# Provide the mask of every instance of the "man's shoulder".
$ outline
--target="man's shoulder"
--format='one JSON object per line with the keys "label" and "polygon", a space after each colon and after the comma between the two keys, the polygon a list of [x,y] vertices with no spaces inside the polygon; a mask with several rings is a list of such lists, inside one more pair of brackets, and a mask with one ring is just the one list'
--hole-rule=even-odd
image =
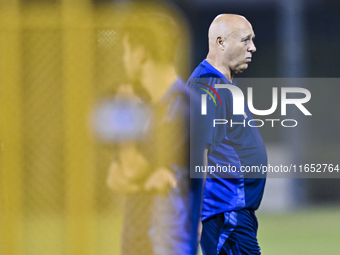
{"label": "man's shoulder", "polygon": [[210,66],[206,60],[204,60],[197,66],[191,75],[189,79],[206,78],[222,78],[216,70]]}
{"label": "man's shoulder", "polygon": [[179,77],[177,79],[172,85],[169,89],[165,97],[168,100],[173,100],[174,98],[178,98],[180,99],[185,100],[185,98],[189,98],[190,94],[190,90],[189,87],[187,87],[185,82]]}
{"label": "man's shoulder", "polygon": [[203,75],[199,78],[190,78],[187,83],[187,87],[190,88],[192,94],[195,93],[193,94],[199,95],[208,93],[210,96],[210,93],[213,97],[215,95],[218,97],[224,98],[224,97],[228,100],[229,100],[231,96],[231,92],[229,90],[225,89],[220,89],[216,88],[216,84],[226,84],[226,82],[222,78],[215,74],[211,74],[211,75],[207,73],[207,74]]}
{"label": "man's shoulder", "polygon": [[218,70],[217,70],[210,64],[205,60],[203,60],[193,72],[188,80],[187,85],[191,90],[199,90],[207,88],[213,88],[215,84],[219,83],[223,83],[223,77]]}
{"label": "man's shoulder", "polygon": [[[189,106],[190,94],[190,90],[186,85],[182,79],[178,77],[177,79],[172,85],[164,97],[161,104],[162,106],[167,108],[167,113],[171,115],[180,115],[185,114],[186,110]],[[178,114],[181,113],[183,114]]]}

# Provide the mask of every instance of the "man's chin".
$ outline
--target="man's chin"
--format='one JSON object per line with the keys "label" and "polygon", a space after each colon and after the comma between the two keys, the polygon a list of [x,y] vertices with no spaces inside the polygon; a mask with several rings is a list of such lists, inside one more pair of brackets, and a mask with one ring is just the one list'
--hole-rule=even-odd
{"label": "man's chin", "polygon": [[248,64],[244,64],[240,66],[239,66],[235,73],[241,73],[247,69],[248,68]]}

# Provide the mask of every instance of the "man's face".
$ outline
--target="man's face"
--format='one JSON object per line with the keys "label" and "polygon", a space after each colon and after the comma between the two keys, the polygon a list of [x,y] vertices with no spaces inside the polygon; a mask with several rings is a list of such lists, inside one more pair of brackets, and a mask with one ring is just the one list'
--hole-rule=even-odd
{"label": "man's face", "polygon": [[123,48],[123,63],[126,74],[128,79],[132,82],[138,80],[140,74],[141,68],[141,60],[140,51],[141,49],[137,47],[138,48],[133,49],[129,41],[130,39],[128,35],[124,35],[122,42]]}
{"label": "man's face", "polygon": [[245,22],[245,23],[240,25],[236,27],[230,35],[226,38],[225,61],[224,65],[228,68],[234,73],[240,73],[244,71],[248,67],[248,63],[251,62],[252,57],[252,53],[256,51],[256,48],[253,41],[255,37],[253,30],[250,24]]}

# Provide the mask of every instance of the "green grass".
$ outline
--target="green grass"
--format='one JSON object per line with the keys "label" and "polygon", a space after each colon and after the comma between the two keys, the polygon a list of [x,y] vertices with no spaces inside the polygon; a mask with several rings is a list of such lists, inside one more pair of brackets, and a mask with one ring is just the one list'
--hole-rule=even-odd
{"label": "green grass", "polygon": [[[340,208],[328,208],[318,209],[313,208],[279,214],[259,213],[257,215],[259,222],[258,240],[261,247],[263,255],[317,255],[321,254],[334,255],[340,254]],[[54,216],[34,218],[26,218],[23,236],[24,238],[24,255],[40,254],[57,255],[66,254],[65,238],[65,222],[61,216],[54,215]],[[96,255],[120,255],[120,235],[122,223],[122,214],[112,214],[103,214],[94,221],[94,239],[93,241]]]}
{"label": "green grass", "polygon": [[259,222],[258,240],[261,247],[263,255],[306,255],[318,255],[323,254],[332,255],[336,255],[340,254],[340,208],[323,208],[318,209],[305,209],[303,210],[280,214],[274,214],[260,213],[257,215]]}

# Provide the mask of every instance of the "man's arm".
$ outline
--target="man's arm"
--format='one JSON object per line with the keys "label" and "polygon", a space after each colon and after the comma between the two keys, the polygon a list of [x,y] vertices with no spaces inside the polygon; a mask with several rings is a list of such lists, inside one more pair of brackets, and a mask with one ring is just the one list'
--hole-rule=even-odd
{"label": "man's arm", "polygon": [[127,194],[134,193],[142,189],[143,182],[149,174],[151,166],[142,154],[138,152],[137,147],[135,143],[129,143],[125,142],[119,146],[119,150],[118,161],[113,161],[110,166],[106,182],[108,186],[112,191],[123,194]]}
{"label": "man's arm", "polygon": [[135,183],[128,180],[124,175],[121,170],[122,170],[121,166],[116,162],[115,161],[111,163],[111,164],[108,171],[108,177],[107,175],[106,183],[110,190],[111,190],[117,193],[124,194],[129,194],[138,192],[140,190],[140,186]]}
{"label": "man's arm", "polygon": [[128,144],[126,143],[121,146],[119,156],[119,163],[114,161],[110,166],[108,176],[106,181],[109,188],[116,193],[127,194],[135,193],[143,190],[166,195],[169,190],[177,186],[177,183],[175,178],[173,172],[165,167],[158,167],[155,171],[154,168],[137,149],[135,144]]}

